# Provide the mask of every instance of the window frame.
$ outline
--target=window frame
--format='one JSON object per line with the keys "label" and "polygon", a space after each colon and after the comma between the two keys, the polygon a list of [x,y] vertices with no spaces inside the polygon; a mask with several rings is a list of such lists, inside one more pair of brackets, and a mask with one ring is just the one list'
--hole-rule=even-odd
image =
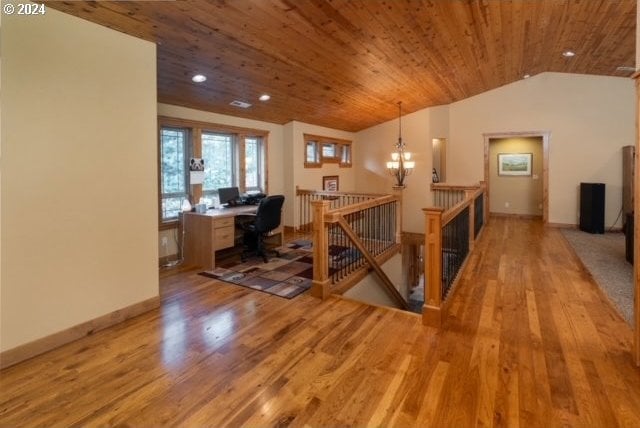
{"label": "window frame", "polygon": [[[167,198],[188,196],[190,184],[189,182],[188,163],[191,156],[191,145],[192,137],[190,129],[182,126],[174,125],[164,125],[158,127],[158,208],[160,224],[176,224],[179,220],[179,215],[165,220],[163,216],[163,200]],[[184,132],[185,139],[184,144],[184,157],[183,161],[184,173],[184,193],[182,192],[163,193],[162,189],[163,185],[162,162],[163,134],[162,134],[164,129],[176,130]]]}
{"label": "window frame", "polygon": [[[237,145],[237,134],[226,132],[221,132],[218,130],[214,131],[209,129],[202,129],[200,133],[201,157],[204,158],[204,153],[202,149],[204,134],[211,134],[231,136],[231,157],[232,169],[231,186],[224,186],[226,187],[230,187],[239,182],[238,174],[239,156]],[[205,198],[205,195],[217,196],[218,194],[217,189],[209,190],[204,190],[204,184],[202,184],[201,192],[201,196]],[[205,170],[206,168],[206,160],[205,162]]]}
{"label": "window frame", "polygon": [[[348,168],[352,166],[353,150],[352,141],[309,134],[303,134],[304,140],[304,168],[321,168],[326,163],[337,163],[342,168]],[[315,155],[315,161],[309,161],[307,154],[309,144],[312,144]],[[334,156],[324,156],[324,147],[329,145],[333,146]],[[349,154],[345,157],[345,153]]]}
{"label": "window frame", "polygon": [[[259,186],[264,186],[258,190],[268,194],[268,141],[269,131],[265,130],[237,127],[227,125],[162,116],[158,116],[158,174],[158,208],[159,230],[171,229],[178,226],[179,218],[168,220],[163,220],[162,205],[162,161],[161,157],[162,128],[173,128],[187,130],[187,141],[185,145],[185,169],[186,175],[185,180],[186,194],[190,202],[197,201],[204,195],[203,184],[191,184],[189,175],[188,163],[191,158],[202,158],[202,133],[229,134],[233,136],[233,148],[234,164],[233,168],[234,182],[242,193],[247,191],[245,184],[246,175],[245,164],[245,146],[244,142],[246,138],[255,138],[259,140],[259,165]],[[206,194],[212,194],[209,190]]]}

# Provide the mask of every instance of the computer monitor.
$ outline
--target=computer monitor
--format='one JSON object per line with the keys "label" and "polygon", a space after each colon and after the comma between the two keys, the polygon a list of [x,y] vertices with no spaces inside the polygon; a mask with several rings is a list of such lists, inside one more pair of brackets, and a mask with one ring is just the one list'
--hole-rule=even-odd
{"label": "computer monitor", "polygon": [[219,199],[220,203],[226,206],[239,204],[240,200],[240,195],[238,187],[230,187],[226,188],[219,188],[218,191]]}

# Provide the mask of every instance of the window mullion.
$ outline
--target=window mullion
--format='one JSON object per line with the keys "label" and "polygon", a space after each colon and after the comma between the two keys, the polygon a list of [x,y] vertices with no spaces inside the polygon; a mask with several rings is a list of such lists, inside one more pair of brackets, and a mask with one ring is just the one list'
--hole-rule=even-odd
{"label": "window mullion", "polygon": [[[187,173],[189,179],[190,175],[189,166],[190,158],[202,158],[202,129],[198,128],[193,128],[191,134],[191,156],[188,157],[187,162]],[[193,184],[189,186],[190,192],[190,197],[192,204],[198,203],[203,195],[203,184]],[[190,184],[190,180],[186,182]]]}
{"label": "window mullion", "polygon": [[246,154],[245,141],[246,135],[242,134],[238,134],[235,139],[236,143],[236,148],[235,152],[237,155],[237,172],[238,170],[237,184],[241,192],[246,192]]}

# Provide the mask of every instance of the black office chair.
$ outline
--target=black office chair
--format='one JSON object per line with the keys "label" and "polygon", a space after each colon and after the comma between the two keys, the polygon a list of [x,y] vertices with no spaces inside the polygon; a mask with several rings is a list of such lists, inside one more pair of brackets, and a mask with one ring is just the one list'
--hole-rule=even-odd
{"label": "black office chair", "polygon": [[[254,220],[252,221],[240,223],[240,225],[244,231],[243,242],[246,248],[241,257],[244,262],[249,255],[255,254],[261,256],[266,264],[268,261],[264,241],[265,236],[270,232],[280,226],[282,207],[285,199],[283,195],[274,195],[263,198],[260,202]],[[274,251],[277,257],[277,251]]]}

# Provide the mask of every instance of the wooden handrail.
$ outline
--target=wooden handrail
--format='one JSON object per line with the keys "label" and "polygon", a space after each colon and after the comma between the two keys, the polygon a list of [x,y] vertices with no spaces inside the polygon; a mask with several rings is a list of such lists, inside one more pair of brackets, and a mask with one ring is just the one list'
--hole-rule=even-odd
{"label": "wooden handrail", "polygon": [[336,208],[325,213],[324,219],[326,222],[333,223],[338,222],[339,217],[370,208],[376,206],[382,205],[386,203],[394,202],[399,200],[399,198],[393,195],[388,195],[381,197],[342,207]]}
{"label": "wooden handrail", "polygon": [[477,189],[481,186],[477,184],[473,185],[456,185],[444,183],[431,183],[431,190],[460,190],[464,191],[465,190]]}
{"label": "wooden handrail", "polygon": [[[442,214],[442,226],[445,226],[452,220],[461,212],[474,201],[477,196],[483,192],[483,187],[477,188],[472,194],[466,196],[464,200],[455,205],[451,208]],[[472,188],[468,190],[473,190]]]}
{"label": "wooden handrail", "polygon": [[387,196],[384,194],[370,193],[350,192],[328,191],[321,190],[301,189],[296,186],[296,196],[306,194],[316,195],[333,196],[347,196],[376,197]]}

